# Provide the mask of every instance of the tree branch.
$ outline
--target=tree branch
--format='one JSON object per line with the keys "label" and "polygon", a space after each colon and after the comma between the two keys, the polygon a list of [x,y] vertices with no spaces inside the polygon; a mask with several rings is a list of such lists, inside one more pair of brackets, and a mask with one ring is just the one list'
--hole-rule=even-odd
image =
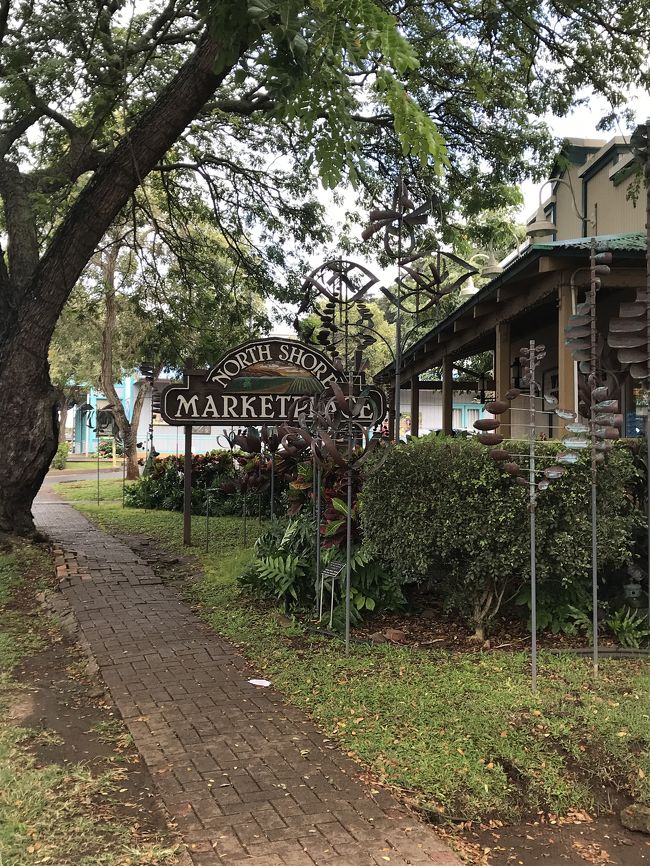
{"label": "tree branch", "polygon": [[243,116],[249,116],[258,111],[271,111],[276,105],[273,99],[266,94],[255,99],[223,99],[207,103],[202,114],[209,113],[216,110],[226,113],[235,114]]}
{"label": "tree branch", "polygon": [[21,174],[16,164],[3,159],[0,163],[0,191],[3,201],[8,237],[9,270],[15,290],[21,291],[33,276],[38,263],[39,251],[33,212],[26,178]]}
{"label": "tree branch", "polygon": [[46,101],[39,97],[33,84],[25,74],[22,78],[29,93],[31,101],[35,109],[39,110],[40,115],[48,116],[61,126],[69,135],[72,139],[81,133],[81,129],[77,126],[69,119],[55,109],[48,105]]}
{"label": "tree branch", "polygon": [[10,0],[1,0],[0,5],[0,45],[2,44],[7,30],[8,17],[10,6]]}
{"label": "tree branch", "polygon": [[6,156],[15,141],[22,135],[42,116],[40,110],[35,108],[17,120],[4,132],[0,136],[0,158]]}
{"label": "tree branch", "polygon": [[[201,109],[256,37],[246,28],[239,32],[221,34],[217,39],[207,28],[195,50],[171,81],[102,164],[71,207],[40,263],[18,312],[18,321],[0,321],[0,370],[5,359],[2,337],[10,330],[22,329],[29,334],[29,341],[34,350],[47,346],[64,303],[99,241],[134,191]],[[229,62],[220,62],[220,72],[214,73],[215,65],[225,53]]]}

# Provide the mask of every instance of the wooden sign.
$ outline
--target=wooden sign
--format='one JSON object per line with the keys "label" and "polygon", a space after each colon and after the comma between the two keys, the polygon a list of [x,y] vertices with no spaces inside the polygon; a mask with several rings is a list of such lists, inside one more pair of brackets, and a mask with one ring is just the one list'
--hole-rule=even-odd
{"label": "wooden sign", "polygon": [[[161,416],[170,425],[197,425],[221,422],[229,424],[273,424],[287,421],[295,413],[310,414],[315,400],[333,381],[345,385],[345,374],[336,369],[331,360],[314,347],[291,340],[276,338],[267,338],[246,343],[230,351],[209,371],[187,375],[183,384],[167,386],[161,394]],[[386,408],[385,396],[380,388],[371,386],[367,389],[372,404],[358,420],[370,423],[385,416]]]}

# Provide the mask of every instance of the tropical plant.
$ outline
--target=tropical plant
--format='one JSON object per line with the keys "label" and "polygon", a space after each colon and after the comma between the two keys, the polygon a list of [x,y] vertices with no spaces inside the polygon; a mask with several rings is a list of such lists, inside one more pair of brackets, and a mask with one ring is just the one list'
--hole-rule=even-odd
{"label": "tropical plant", "polygon": [[[192,459],[192,513],[205,513],[208,491],[211,491],[211,513],[215,515],[220,514],[237,513],[241,511],[241,501],[236,495],[239,489],[235,483],[236,475],[236,466],[230,451],[215,451],[202,455],[194,455]],[[132,507],[179,511],[183,510],[184,470],[184,462],[182,458],[174,456],[152,460],[149,472],[133,484],[125,488],[125,505]],[[234,485],[231,491],[227,486],[230,480]]]}
{"label": "tropical plant", "polygon": [[650,628],[648,628],[648,616],[640,611],[624,606],[615,611],[604,621],[616,637],[621,646],[639,649],[641,645],[650,635]]}
{"label": "tropical plant", "polygon": [[[304,512],[284,525],[276,524],[265,531],[255,544],[256,558],[239,579],[239,583],[246,591],[259,598],[281,600],[289,607],[313,610],[317,600],[318,589],[315,578],[315,525],[311,515]],[[351,597],[353,612],[353,622],[358,622],[364,613],[382,610],[396,610],[403,606],[405,601],[398,583],[386,569],[373,560],[363,548],[355,545],[351,560]],[[329,598],[333,592],[334,622],[335,628],[342,623],[341,614],[345,606],[344,580],[341,575],[334,582],[326,581],[325,593]],[[334,560],[345,561],[345,552],[339,547],[322,548],[321,565],[323,569]]]}

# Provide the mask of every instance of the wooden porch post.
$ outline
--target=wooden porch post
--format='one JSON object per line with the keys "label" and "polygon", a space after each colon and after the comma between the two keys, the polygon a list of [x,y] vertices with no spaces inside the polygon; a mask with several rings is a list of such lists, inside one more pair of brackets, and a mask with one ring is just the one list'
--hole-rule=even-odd
{"label": "wooden porch post", "polygon": [[442,386],[442,407],[443,433],[446,435],[451,435],[453,431],[453,390],[452,367],[452,359],[448,354],[443,357],[442,371],[443,375]]}
{"label": "wooden porch post", "polygon": [[[510,347],[510,322],[499,322],[495,328],[495,382],[497,399],[504,399],[504,395],[511,388]],[[511,437],[511,414],[509,409],[498,417],[501,423],[499,433],[506,438]]]}
{"label": "wooden porch post", "polygon": [[[558,330],[557,334],[558,346],[558,381],[559,389],[558,398],[560,407],[571,410],[576,411],[576,365],[572,357],[571,352],[565,345],[565,327],[573,311],[574,303],[573,290],[570,285],[561,284],[558,288]],[[556,416],[554,420],[554,436],[560,435],[566,423]]]}
{"label": "wooden porch post", "polygon": [[419,379],[418,375],[414,375],[411,380],[411,435],[415,436],[419,436]]}

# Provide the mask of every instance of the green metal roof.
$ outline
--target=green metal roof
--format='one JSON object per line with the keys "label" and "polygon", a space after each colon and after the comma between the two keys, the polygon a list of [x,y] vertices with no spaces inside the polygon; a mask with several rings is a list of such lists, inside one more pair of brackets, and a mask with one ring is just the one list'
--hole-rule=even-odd
{"label": "green metal roof", "polygon": [[[578,238],[530,244],[514,259],[505,266],[503,273],[494,277],[466,301],[420,338],[404,352],[404,359],[409,353],[413,358],[418,351],[458,318],[463,315],[476,304],[488,299],[501,286],[543,254],[554,251],[559,255],[570,257],[573,251],[589,250],[591,246],[591,237]],[[600,251],[625,252],[637,254],[646,252],[646,231],[635,232],[596,236],[596,249]],[[376,378],[383,379],[394,370],[395,362],[391,362],[377,374]]]}
{"label": "green metal roof", "polygon": [[[632,232],[628,233],[605,235],[601,235],[596,238],[596,245],[598,250],[644,252],[646,248],[646,232]],[[591,245],[591,238],[587,237],[532,244],[525,251],[545,251],[557,249],[569,250],[574,249],[589,249]]]}

